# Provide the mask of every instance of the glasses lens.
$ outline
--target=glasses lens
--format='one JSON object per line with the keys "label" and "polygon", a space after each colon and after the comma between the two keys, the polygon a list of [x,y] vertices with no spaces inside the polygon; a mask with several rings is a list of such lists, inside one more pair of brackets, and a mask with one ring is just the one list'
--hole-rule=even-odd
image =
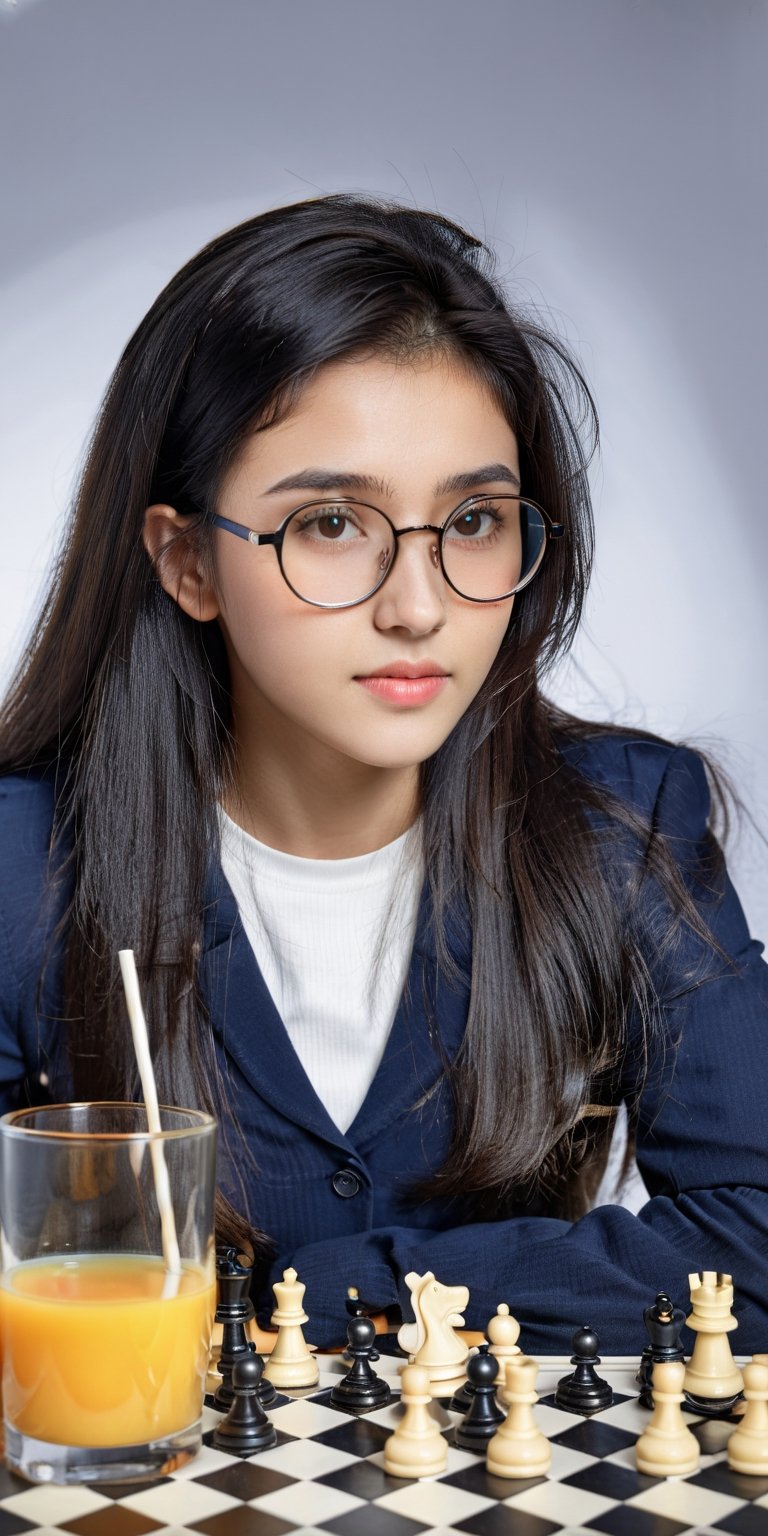
{"label": "glasses lens", "polygon": [[383,514],[373,508],[353,502],[308,504],[297,511],[285,526],[282,550],[282,560],[285,577],[296,593],[311,603],[338,606],[359,601],[372,593],[384,578],[394,555],[395,543],[391,527]]}
{"label": "glasses lens", "polygon": [[460,594],[474,600],[492,601],[509,595],[530,580],[542,560],[546,542],[546,522],[538,508],[515,497],[500,496],[476,500],[458,511],[445,527],[442,546],[443,565],[448,579]]}

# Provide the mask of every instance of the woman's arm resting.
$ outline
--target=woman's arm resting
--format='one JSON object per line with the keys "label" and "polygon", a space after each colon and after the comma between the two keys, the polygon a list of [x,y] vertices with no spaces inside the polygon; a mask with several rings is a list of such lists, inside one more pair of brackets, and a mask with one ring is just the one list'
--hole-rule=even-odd
{"label": "woman's arm resting", "polygon": [[656,799],[655,824],[665,834],[704,919],[731,961],[722,959],[688,929],[674,948],[653,956],[663,1016],[640,1099],[637,1121],[637,1162],[651,1198],[637,1215],[619,1206],[601,1206],[573,1224],[540,1217],[524,1217],[433,1232],[397,1227],[299,1247],[276,1263],[272,1278],[290,1261],[306,1284],[311,1337],[319,1344],[343,1341],[346,1318],[343,1301],[350,1284],[375,1306],[410,1308],[404,1274],[432,1269],[442,1282],[469,1286],[468,1328],[483,1328],[501,1300],[507,1302],[522,1325],[524,1347],[542,1352],[567,1353],[574,1328],[592,1322],[606,1352],[633,1353],[645,1344],[642,1311],[662,1288],[686,1306],[689,1273],[706,1268],[732,1273],[740,1328],[734,1346],[743,1353],[768,1348],[768,970],[761,958],[761,946],[752,942],[735,892],[726,878],[711,896],[697,884],[709,803],[706,779],[700,760],[685,750],[672,753]]}

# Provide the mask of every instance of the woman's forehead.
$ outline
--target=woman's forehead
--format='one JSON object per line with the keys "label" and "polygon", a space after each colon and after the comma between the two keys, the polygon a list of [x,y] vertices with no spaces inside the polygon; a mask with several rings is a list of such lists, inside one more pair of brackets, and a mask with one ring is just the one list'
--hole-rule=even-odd
{"label": "woman's forehead", "polygon": [[[230,487],[243,477],[258,484],[262,495],[342,491],[385,498],[398,495],[404,479],[415,472],[427,474],[433,495],[451,495],[471,488],[480,476],[468,477],[468,471],[498,465],[499,473],[482,475],[484,481],[500,481],[515,490],[518,467],[516,436],[485,382],[455,359],[427,358],[402,362],[384,356],[336,361],[318,370],[279,421],[253,434],[245,444],[229,479]],[[461,477],[473,479],[470,486],[459,483]]]}

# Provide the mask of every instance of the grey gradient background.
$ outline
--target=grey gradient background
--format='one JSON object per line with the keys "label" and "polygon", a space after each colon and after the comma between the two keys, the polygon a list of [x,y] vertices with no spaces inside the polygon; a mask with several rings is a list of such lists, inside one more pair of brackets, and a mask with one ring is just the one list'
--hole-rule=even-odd
{"label": "grey gradient background", "polygon": [[[0,680],[5,680],[28,628],[63,521],[83,441],[122,346],[161,286],[187,257],[218,230],[270,206],[337,189],[380,192],[441,210],[490,240],[511,296],[538,307],[581,358],[601,413],[604,447],[593,474],[599,558],[586,623],[573,660],[556,678],[552,690],[581,712],[619,719],[713,747],[764,829],[768,826],[768,703],[766,698],[765,309],[768,10],[761,0],[392,0],[288,0],[283,5],[224,0],[0,0],[0,126],[1,130],[0,377]],[[733,843],[730,862],[755,932],[768,935],[765,847],[747,824]]]}

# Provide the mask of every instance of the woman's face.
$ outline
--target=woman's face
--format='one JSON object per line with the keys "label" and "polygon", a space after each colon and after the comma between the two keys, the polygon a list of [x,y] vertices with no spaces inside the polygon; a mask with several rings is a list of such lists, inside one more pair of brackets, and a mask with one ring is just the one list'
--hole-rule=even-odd
{"label": "woman's face", "polygon": [[[296,597],[284,581],[272,546],[255,547],[218,528],[214,536],[215,602],[230,661],[235,734],[261,747],[312,762],[318,747],[363,764],[392,769],[414,767],[435,753],[475,697],[495,658],[509,622],[512,599],[480,605],[457,596],[434,563],[434,535],[413,532],[399,541],[396,561],[384,585],[359,606],[334,611],[311,606]],[[515,493],[517,486],[500,468],[519,478],[516,437],[487,389],[457,362],[430,357],[411,365],[380,359],[334,363],[320,370],[284,421],[253,436],[227,478],[216,511],[258,532],[273,532],[291,510],[315,499],[354,497],[380,507],[397,527],[441,523],[471,493]],[[332,488],[273,489],[279,483],[310,471],[339,474]],[[470,472],[471,484],[447,492],[440,483]],[[409,668],[427,674],[416,681],[396,676]],[[352,485],[352,477],[368,477],[370,486]]]}

